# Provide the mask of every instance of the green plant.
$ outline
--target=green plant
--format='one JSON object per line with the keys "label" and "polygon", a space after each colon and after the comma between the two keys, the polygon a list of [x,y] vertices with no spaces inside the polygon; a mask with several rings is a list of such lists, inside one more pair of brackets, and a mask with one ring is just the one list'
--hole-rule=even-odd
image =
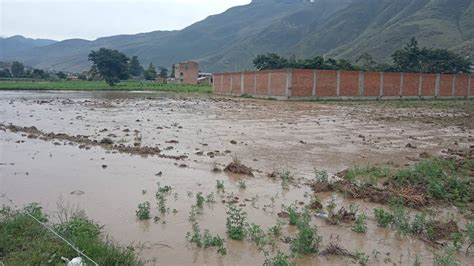
{"label": "green plant", "polygon": [[290,263],[289,257],[280,251],[278,251],[276,256],[272,258],[266,258],[265,263],[264,261],[264,266],[295,266],[297,265],[291,262]]}
{"label": "green plant", "polygon": [[378,225],[385,228],[392,224],[392,223],[394,219],[393,215],[389,212],[388,212],[383,209],[379,208],[375,208],[374,211],[375,217]]}
{"label": "green plant", "polygon": [[474,243],[474,224],[472,220],[466,225],[466,232],[468,239],[468,246],[466,250],[466,254],[469,254],[469,250],[470,248]]}
{"label": "green plant", "polygon": [[367,231],[367,227],[366,220],[367,216],[366,215],[362,213],[357,216],[355,223],[352,228],[353,231],[359,233],[364,233]]}
{"label": "green plant", "polygon": [[289,215],[289,221],[290,225],[297,225],[300,214],[297,209],[295,204],[289,205],[286,209]]}
{"label": "green plant", "polygon": [[224,189],[224,181],[219,180],[215,181],[217,182],[217,186],[216,184],[217,189],[223,191]]}
{"label": "green plant", "polygon": [[439,266],[456,266],[460,264],[456,258],[456,253],[454,249],[450,248],[446,248],[439,253],[435,253],[434,256],[434,265]]}
{"label": "green plant", "polygon": [[238,240],[243,240],[246,235],[246,229],[245,231],[246,224],[247,214],[242,208],[238,208],[232,205],[228,205],[227,215],[226,222],[227,234],[231,239]]}
{"label": "green plant", "polygon": [[315,253],[319,252],[319,250],[322,239],[318,234],[318,230],[316,226],[310,226],[310,215],[306,210],[301,216],[297,223],[298,233],[295,239],[292,240],[290,247],[292,251],[298,254],[306,254]]}
{"label": "green plant", "polygon": [[393,211],[393,225],[397,230],[398,233],[402,235],[406,235],[411,233],[412,231],[410,220],[410,218],[405,208],[402,204],[403,203],[397,203],[392,205],[391,207]]}
{"label": "green plant", "polygon": [[320,170],[314,169],[315,179],[318,182],[325,183],[329,183],[329,180],[327,171],[323,170]]}
{"label": "green plant", "polygon": [[328,205],[326,207],[327,210],[330,215],[334,214],[334,211],[337,205],[336,204],[336,197],[333,195],[330,200]]}
{"label": "green plant", "polygon": [[202,192],[198,192],[196,195],[196,206],[200,209],[202,209],[205,201],[205,197],[204,199],[203,194]]}
{"label": "green plant", "polygon": [[276,237],[281,235],[281,231],[282,227],[280,223],[275,224],[277,225],[272,226],[269,230],[269,231],[272,235]]}
{"label": "green plant", "polygon": [[239,183],[239,188],[243,190],[245,190],[247,186],[246,187],[246,183],[245,180],[240,180]]}
{"label": "green plant", "polygon": [[136,216],[137,216],[139,220],[147,220],[151,218],[150,213],[150,202],[146,201],[147,202],[141,203],[138,205],[138,209],[136,212]]}
{"label": "green plant", "polygon": [[190,210],[189,219],[192,224],[192,233],[187,231],[186,238],[189,242],[194,244],[200,248],[217,247],[217,252],[221,255],[227,255],[227,250],[224,245],[225,240],[218,235],[214,236],[207,230],[204,231],[204,234],[201,233],[200,227],[197,221],[197,208],[193,205]]}
{"label": "green plant", "polygon": [[464,243],[464,236],[459,232],[455,232],[450,235],[450,240],[454,241],[453,242],[453,246],[455,249],[455,250],[459,251],[462,247]]}
{"label": "green plant", "polygon": [[262,250],[265,245],[266,245],[268,241],[267,242],[265,231],[259,225],[255,224],[252,223],[248,228],[247,230],[248,236],[250,239],[250,240],[254,242],[259,250]]}
{"label": "green plant", "polygon": [[355,256],[357,257],[359,264],[359,265],[364,266],[368,265],[369,260],[369,256],[364,253],[365,252],[356,251],[356,252]]}
{"label": "green plant", "polygon": [[161,213],[163,214],[167,212],[166,201],[165,194],[163,193],[157,193],[156,198],[157,196],[158,202],[158,207]]}
{"label": "green plant", "polygon": [[211,193],[207,195],[206,198],[206,203],[215,203],[214,194],[215,193]]}
{"label": "green plant", "polygon": [[359,182],[372,184],[376,184],[381,178],[386,177],[389,175],[389,171],[387,168],[383,168],[372,166],[369,166],[365,167],[355,167],[347,170],[346,174],[345,174],[344,178],[352,183],[357,183]]}
{"label": "green plant", "polygon": [[413,266],[421,266],[421,262],[419,257],[420,256],[416,255],[415,260],[413,264]]}

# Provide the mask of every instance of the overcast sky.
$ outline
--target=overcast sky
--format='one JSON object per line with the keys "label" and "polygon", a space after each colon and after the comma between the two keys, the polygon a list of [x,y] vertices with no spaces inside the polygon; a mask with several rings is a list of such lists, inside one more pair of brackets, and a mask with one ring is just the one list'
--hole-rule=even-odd
{"label": "overcast sky", "polygon": [[61,40],[73,38],[94,39],[100,37],[121,34],[130,34],[160,30],[176,30],[181,29],[210,15],[220,13],[233,6],[248,4],[252,0],[0,0],[0,36],[22,35],[34,38],[46,38]]}

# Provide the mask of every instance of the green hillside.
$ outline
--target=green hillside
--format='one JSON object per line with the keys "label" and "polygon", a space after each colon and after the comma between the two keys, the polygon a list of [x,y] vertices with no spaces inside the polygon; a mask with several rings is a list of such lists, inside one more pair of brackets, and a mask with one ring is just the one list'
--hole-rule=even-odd
{"label": "green hillside", "polygon": [[185,60],[195,60],[201,62],[201,69],[207,72],[240,69],[252,69],[251,59],[259,53],[276,52],[286,56],[307,57],[317,55],[323,55],[354,60],[362,53],[369,53],[379,61],[387,61],[394,50],[401,48],[410,38],[416,36],[422,46],[451,49],[472,56],[474,47],[474,0],[316,0],[312,2],[307,0],[254,0],[251,4],[232,8],[221,14],[211,16],[180,31],[161,31],[132,35],[122,35],[103,38],[92,41],[73,39],[24,50],[20,54],[5,52],[0,55],[0,61],[19,60],[28,65],[49,69],[79,71],[88,69],[87,55],[90,51],[103,47],[118,49],[130,56],[137,55],[144,66],[151,62],[158,66],[170,66],[175,62]]}

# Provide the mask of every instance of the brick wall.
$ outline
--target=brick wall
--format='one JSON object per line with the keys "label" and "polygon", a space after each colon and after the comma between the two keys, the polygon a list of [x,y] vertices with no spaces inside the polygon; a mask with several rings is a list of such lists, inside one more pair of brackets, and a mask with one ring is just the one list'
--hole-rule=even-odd
{"label": "brick wall", "polygon": [[234,95],[238,96],[244,94],[260,97],[272,97],[290,99],[350,98],[393,98],[434,97],[473,97],[474,89],[474,80],[472,76],[460,75],[437,74],[362,72],[350,71],[317,70],[295,69],[273,70],[249,72],[222,73],[214,74],[213,90],[215,94]]}

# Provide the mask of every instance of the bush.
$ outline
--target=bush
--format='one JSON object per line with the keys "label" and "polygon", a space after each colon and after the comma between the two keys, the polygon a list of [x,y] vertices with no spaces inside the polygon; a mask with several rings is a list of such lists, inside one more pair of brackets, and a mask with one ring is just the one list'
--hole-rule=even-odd
{"label": "bush", "polygon": [[310,216],[308,212],[304,212],[298,221],[297,225],[298,231],[296,238],[292,240],[291,245],[291,250],[296,253],[301,254],[305,254],[318,253],[322,239],[318,234],[318,230],[316,226],[310,226]]}
{"label": "bush", "polygon": [[247,213],[241,208],[238,208],[232,205],[229,205],[228,208],[226,222],[227,234],[231,239],[238,240],[243,240],[246,235],[246,231],[245,229],[247,224],[246,221],[247,217]]}
{"label": "bush", "polygon": [[379,208],[375,208],[374,211],[375,217],[378,225],[385,228],[392,224],[394,218],[392,214],[388,212],[383,209]]}
{"label": "bush", "polygon": [[353,231],[359,233],[364,233],[367,231],[367,227],[366,220],[367,216],[365,214],[361,214],[357,216],[354,226],[352,228]]}
{"label": "bush", "polygon": [[136,211],[136,215],[139,219],[140,220],[147,220],[151,218],[150,215],[150,202],[146,201],[147,202],[141,203],[138,206],[138,210]]}

